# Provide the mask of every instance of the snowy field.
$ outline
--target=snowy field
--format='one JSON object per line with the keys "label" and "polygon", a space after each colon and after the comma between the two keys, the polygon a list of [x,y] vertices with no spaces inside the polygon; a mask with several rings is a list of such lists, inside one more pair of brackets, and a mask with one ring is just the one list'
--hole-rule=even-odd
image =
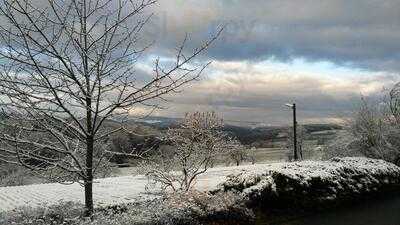
{"label": "snowy field", "polygon": [[[84,190],[82,186],[77,183],[69,185],[54,183],[43,184],[8,187],[0,187],[0,211],[5,211],[12,210],[19,207],[26,206],[35,206],[58,203],[61,201],[69,201],[84,202]],[[126,176],[107,178],[95,180],[93,189],[95,205],[102,206],[139,201],[157,197],[153,194],[146,192],[145,188],[148,183],[147,177],[140,176]],[[199,178],[196,184],[196,188],[200,190],[208,190],[213,189],[221,182],[225,180],[225,176],[236,170],[244,169],[244,167],[223,167],[219,168],[214,168]]]}

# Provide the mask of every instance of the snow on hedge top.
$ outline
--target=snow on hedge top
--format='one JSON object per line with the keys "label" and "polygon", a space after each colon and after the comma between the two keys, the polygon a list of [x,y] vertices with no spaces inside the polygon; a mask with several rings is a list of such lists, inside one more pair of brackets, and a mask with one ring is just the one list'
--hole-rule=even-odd
{"label": "snow on hedge top", "polygon": [[340,168],[346,168],[355,171],[359,173],[380,174],[385,173],[400,173],[400,168],[392,164],[382,160],[373,159],[358,157],[348,157],[346,158],[335,158],[329,161],[307,161],[288,163],[277,163],[258,165],[255,166],[249,170],[242,170],[249,173],[258,174],[263,175],[261,174],[269,173],[272,171],[280,172],[290,176],[294,179],[312,177],[331,177],[338,174]]}

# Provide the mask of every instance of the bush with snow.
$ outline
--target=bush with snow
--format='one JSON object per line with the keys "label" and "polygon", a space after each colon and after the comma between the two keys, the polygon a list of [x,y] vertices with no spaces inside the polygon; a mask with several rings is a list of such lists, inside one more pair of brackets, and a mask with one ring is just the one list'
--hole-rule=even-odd
{"label": "bush with snow", "polygon": [[60,202],[59,204],[53,205],[44,205],[40,207],[25,207],[19,208],[9,212],[5,212],[0,214],[0,224],[3,225],[56,225],[60,224],[67,225],[79,225],[82,221],[80,217],[83,214],[82,205],[77,203],[71,202]]}

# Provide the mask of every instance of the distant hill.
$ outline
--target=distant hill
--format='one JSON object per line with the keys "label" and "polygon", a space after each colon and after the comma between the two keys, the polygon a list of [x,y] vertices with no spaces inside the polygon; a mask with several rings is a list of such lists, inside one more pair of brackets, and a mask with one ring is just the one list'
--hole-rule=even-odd
{"label": "distant hill", "polygon": [[[239,139],[243,144],[250,145],[256,142],[260,142],[259,145],[265,145],[272,142],[282,141],[286,141],[286,135],[285,135],[288,131],[289,127],[285,126],[270,126],[263,124],[252,124],[256,126],[251,127],[247,126],[243,126],[233,125],[228,122],[223,128],[224,131],[235,137]],[[168,128],[177,126],[181,119],[177,118],[160,117],[151,116],[139,119],[131,119],[138,123],[152,127],[156,129],[163,130]],[[326,131],[333,131],[342,129],[341,125],[335,124],[306,124],[303,125],[305,129],[308,134],[319,133]],[[320,136],[321,134],[317,135]]]}
{"label": "distant hill", "polygon": [[[286,141],[287,134],[289,127],[285,126],[276,126],[258,127],[254,128],[234,126],[230,125],[226,125],[223,129],[239,139],[243,144],[251,144],[258,141],[271,142]],[[318,132],[333,131],[342,129],[341,125],[333,124],[307,124],[303,125],[307,133],[311,135],[310,139],[313,139],[314,133],[317,134]],[[321,137],[321,134],[317,135]],[[331,132],[327,134],[332,134]]]}
{"label": "distant hill", "polygon": [[147,116],[149,117],[141,118],[131,118],[130,120],[135,122],[141,124],[149,126],[160,129],[162,130],[167,128],[176,126],[182,119],[176,118],[161,117],[155,116]]}
{"label": "distant hill", "polygon": [[307,132],[311,133],[313,132],[317,132],[331,130],[341,130],[343,127],[341,125],[335,124],[307,124],[303,125],[307,131]]}

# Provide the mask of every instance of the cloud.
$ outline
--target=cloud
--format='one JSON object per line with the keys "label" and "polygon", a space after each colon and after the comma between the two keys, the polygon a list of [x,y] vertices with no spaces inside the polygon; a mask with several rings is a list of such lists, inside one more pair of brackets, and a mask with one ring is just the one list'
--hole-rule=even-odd
{"label": "cloud", "polygon": [[339,68],[332,72],[342,72],[335,77],[314,72],[307,72],[299,71],[293,66],[276,63],[265,61],[255,63],[251,62],[233,61],[228,62],[222,61],[216,61],[208,70],[208,76],[196,83],[192,83],[190,87],[185,88],[181,94],[170,96],[169,108],[159,113],[169,116],[181,117],[186,111],[207,110],[215,110],[230,120],[258,121],[268,123],[277,124],[288,123],[289,114],[283,105],[288,102],[297,102],[299,110],[299,117],[303,121],[333,121],[349,115],[363,95],[373,99],[382,98],[384,88],[392,85],[394,77],[384,73],[358,71],[357,76],[348,74]]}
{"label": "cloud", "polygon": [[[288,123],[289,112],[282,105],[287,102],[295,101],[299,106],[299,118],[303,121],[333,121],[350,112],[362,94],[376,99],[381,97],[383,87],[389,87],[399,79],[396,73],[400,72],[400,5],[397,0],[326,0],[322,1],[308,0],[201,0],[160,0],[158,6],[153,6],[143,13],[143,17],[154,10],[155,14],[142,34],[142,39],[137,43],[144,44],[157,41],[148,55],[136,64],[138,83],[148,81],[153,68],[151,59],[157,56],[167,59],[177,52],[175,48],[183,39],[186,33],[189,33],[188,52],[215,32],[219,25],[226,25],[224,32],[217,42],[197,60],[199,64],[214,60],[212,66],[205,71],[203,80],[192,84],[181,93],[170,97],[171,102],[163,105],[169,109],[155,112],[159,115],[182,117],[186,111],[203,110],[215,110],[232,120],[250,120],[271,123]],[[133,115],[147,113],[148,109],[144,106],[138,106]]]}
{"label": "cloud", "polygon": [[186,32],[191,33],[193,44],[202,40],[214,31],[219,24],[226,24],[226,29],[218,42],[208,53],[207,57],[220,60],[264,60],[271,57],[283,61],[290,61],[297,58],[304,58],[311,61],[329,61],[337,64],[376,70],[399,71],[400,49],[398,42],[400,38],[400,6],[396,0],[387,0],[383,1],[373,0],[360,1],[354,0],[331,0],[323,1],[301,0],[296,1],[286,0],[255,1],[237,0],[206,0],[202,1],[192,0],[171,1],[161,0],[159,5],[156,9],[157,15],[154,23],[160,26],[162,32],[157,32],[158,51],[166,51],[178,43]]}
{"label": "cloud", "polygon": [[[159,0],[157,5],[151,6],[135,19],[142,19],[152,12],[156,13],[143,32],[142,44],[157,40],[152,52],[167,55],[173,52],[186,33],[190,34],[191,40],[189,48],[195,46],[215,32],[219,25],[226,25],[226,29],[220,38],[204,57],[203,60],[215,59],[220,60],[245,60],[262,61],[269,58],[273,58],[282,61],[291,61],[298,58],[302,58],[312,61],[329,61],[337,64],[379,71],[383,70],[393,72],[400,72],[400,46],[397,42],[400,38],[400,5],[397,0],[326,0],[322,1],[306,0],[255,0],[251,1],[243,0]],[[34,5],[43,5],[48,3],[42,0],[37,0]]]}

